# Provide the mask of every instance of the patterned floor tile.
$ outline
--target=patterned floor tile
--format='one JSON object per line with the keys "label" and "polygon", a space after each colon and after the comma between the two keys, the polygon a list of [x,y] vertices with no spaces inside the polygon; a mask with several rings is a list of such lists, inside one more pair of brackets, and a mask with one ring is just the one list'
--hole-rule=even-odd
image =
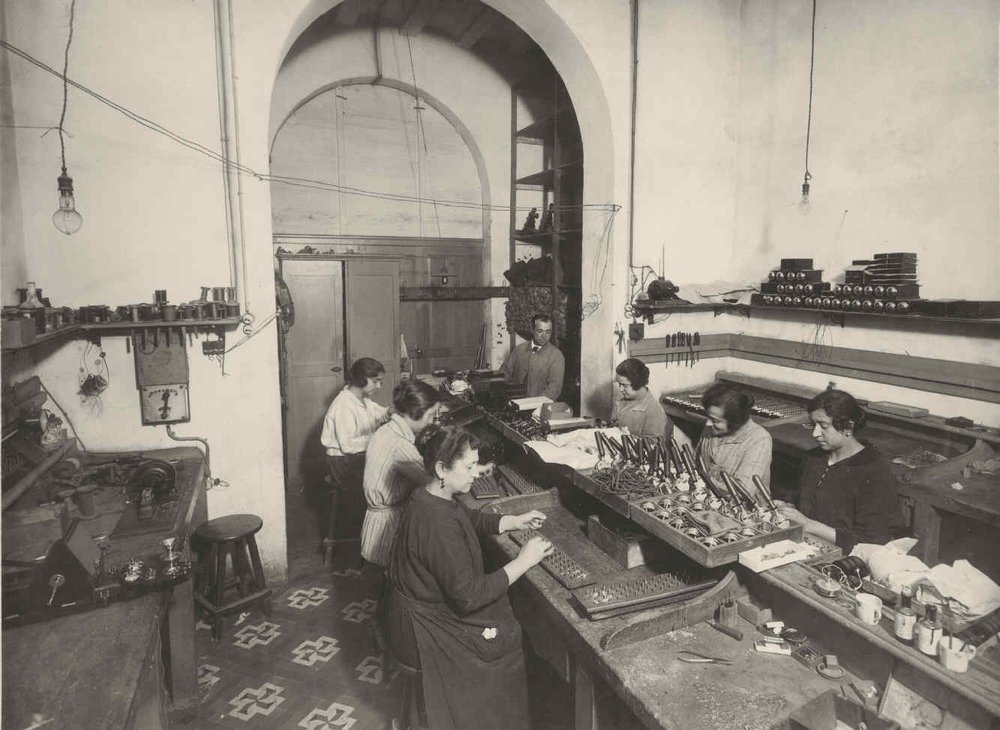
{"label": "patterned floor tile", "polygon": [[[375,607],[372,572],[358,570],[357,546],[337,551],[331,567],[322,566],[317,536],[298,529],[289,531],[289,581],[273,586],[272,611],[268,618],[256,607],[242,615],[225,617],[221,641],[213,641],[208,623],[200,622],[195,634],[198,652],[200,703],[193,712],[170,718],[175,730],[234,728],[309,730],[383,730],[400,707],[402,684],[395,671],[385,672],[369,623]],[[542,695],[564,698],[555,703],[545,700],[534,711],[548,723],[539,727],[558,729],[570,727],[554,719],[572,717],[571,694],[542,690]],[[288,525],[307,524],[297,495],[288,494]],[[532,685],[546,687],[552,683],[550,670],[542,679],[532,678]]]}

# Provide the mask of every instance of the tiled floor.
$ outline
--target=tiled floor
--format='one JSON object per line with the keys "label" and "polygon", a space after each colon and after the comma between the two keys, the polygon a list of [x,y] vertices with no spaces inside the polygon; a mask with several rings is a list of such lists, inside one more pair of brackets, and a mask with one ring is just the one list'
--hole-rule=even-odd
{"label": "tiled floor", "polygon": [[[387,677],[375,645],[368,620],[376,605],[371,595],[372,576],[359,571],[357,546],[340,548],[330,569],[324,568],[318,548],[319,536],[303,495],[288,495],[289,581],[274,587],[271,616],[266,618],[259,609],[226,621],[220,642],[213,641],[207,624],[198,623],[200,705],[170,714],[171,729],[262,728],[320,730],[383,730],[400,708],[401,683],[392,671]],[[544,664],[529,657],[529,681],[532,688],[532,711],[538,728],[557,730],[571,726],[572,699],[569,691]]]}

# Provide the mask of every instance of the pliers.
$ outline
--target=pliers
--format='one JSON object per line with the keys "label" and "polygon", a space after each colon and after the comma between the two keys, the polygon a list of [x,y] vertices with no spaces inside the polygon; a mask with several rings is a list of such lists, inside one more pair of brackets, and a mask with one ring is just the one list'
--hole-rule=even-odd
{"label": "pliers", "polygon": [[733,660],[729,659],[704,655],[694,652],[685,650],[678,653],[677,658],[681,661],[686,663],[701,664],[718,664],[729,665],[733,664]]}

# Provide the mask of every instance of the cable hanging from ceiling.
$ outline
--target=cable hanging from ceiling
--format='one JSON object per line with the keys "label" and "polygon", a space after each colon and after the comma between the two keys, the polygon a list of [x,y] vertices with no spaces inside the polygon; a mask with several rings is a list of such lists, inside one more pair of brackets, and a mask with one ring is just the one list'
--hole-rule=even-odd
{"label": "cable hanging from ceiling", "polygon": [[[190,150],[261,181],[315,189],[336,191],[349,195],[401,202],[428,203],[445,207],[496,211],[505,212],[511,209],[509,205],[475,203],[468,201],[440,199],[427,199],[416,196],[368,190],[319,180],[261,173],[245,165],[236,162],[202,144],[187,138],[142,115],[107,98],[61,73],[5,40],[0,39],[0,47],[45,71],[65,80],[67,84],[99,101],[134,122]],[[577,210],[590,212],[617,211],[622,207],[618,204],[610,202],[555,206],[561,211]],[[528,211],[531,206],[521,206],[514,209]]]}
{"label": "cable hanging from ceiling", "polygon": [[816,22],[817,0],[812,0],[811,42],[809,78],[809,89],[806,138],[805,145],[805,169],[801,191],[801,198],[799,204],[799,211],[804,215],[808,214],[811,206],[810,199],[810,183],[812,176],[809,170],[809,153],[811,134],[811,121],[814,85],[815,40],[816,36]]}
{"label": "cable hanging from ceiling", "polygon": [[71,0],[70,5],[68,36],[64,54],[64,63],[62,75],[63,87],[62,109],[58,126],[58,135],[60,144],[61,160],[61,173],[57,179],[59,198],[59,207],[52,216],[53,226],[66,235],[70,235],[80,230],[83,223],[82,215],[76,210],[73,182],[67,171],[64,132],[64,125],[68,102],[68,71],[69,53],[73,38],[75,14],[75,0]]}

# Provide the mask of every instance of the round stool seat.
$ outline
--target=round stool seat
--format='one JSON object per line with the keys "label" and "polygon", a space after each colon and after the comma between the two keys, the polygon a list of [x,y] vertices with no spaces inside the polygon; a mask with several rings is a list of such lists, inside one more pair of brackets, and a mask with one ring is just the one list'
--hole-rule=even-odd
{"label": "round stool seat", "polygon": [[[194,531],[191,541],[192,551],[197,555],[195,602],[208,616],[211,623],[214,638],[220,639],[223,616],[244,611],[255,605],[262,608],[265,616],[269,616],[271,590],[267,587],[264,572],[254,535],[263,528],[262,518],[252,514],[234,514],[212,519],[202,524]],[[238,590],[238,596],[227,598],[227,593],[232,587]]]}
{"label": "round stool seat", "polygon": [[194,534],[198,539],[210,542],[224,542],[246,537],[257,533],[262,527],[263,523],[261,518],[252,514],[235,514],[209,520],[198,527]]}

